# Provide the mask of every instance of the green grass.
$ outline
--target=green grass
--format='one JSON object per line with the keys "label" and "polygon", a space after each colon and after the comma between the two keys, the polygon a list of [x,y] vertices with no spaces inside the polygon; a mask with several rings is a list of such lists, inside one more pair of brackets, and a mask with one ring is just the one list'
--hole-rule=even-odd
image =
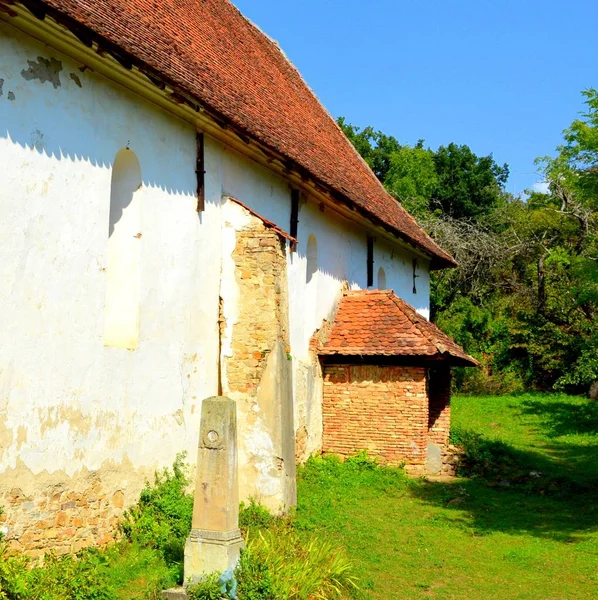
{"label": "green grass", "polygon": [[153,548],[141,547],[134,543],[123,542],[115,545],[107,550],[107,559],[106,567],[107,577],[117,600],[151,600],[159,598],[161,591],[176,584],[178,571],[167,565],[162,555]]}
{"label": "green grass", "polygon": [[[283,575],[282,581],[305,588],[314,580],[326,575],[332,583],[345,573],[347,555],[361,588],[352,595],[359,599],[518,600],[593,600],[598,597],[598,402],[563,395],[528,394],[502,397],[457,397],[453,404],[453,436],[466,446],[464,468],[469,474],[449,482],[408,479],[402,470],[377,466],[360,454],[342,463],[333,457],[311,460],[299,470],[297,514],[289,521],[273,518],[253,502],[242,511],[242,526],[256,536],[258,529],[269,529],[262,545],[254,547],[254,554]],[[122,525],[127,539],[107,549],[83,552],[77,561],[66,557],[49,560],[43,569],[26,570],[19,558],[0,560],[0,598],[12,600],[144,600],[159,597],[159,591],[179,578],[182,544],[190,524],[191,497],[184,492],[187,480],[181,456],[171,470],[158,474]],[[252,590],[260,587],[258,563],[246,572],[255,579]],[[284,569],[300,569],[290,577]],[[297,594],[297,598],[322,598]]]}
{"label": "green grass", "polygon": [[334,538],[347,551],[362,582],[361,598],[397,598],[557,600],[595,599],[598,595],[598,403],[562,395],[527,395],[485,398],[461,397],[454,400],[453,425],[463,438],[477,433],[471,450],[484,458],[495,455],[499,466],[487,464],[475,476],[445,483],[406,479],[400,470],[377,468],[355,462],[343,465],[333,459],[313,460],[300,472],[298,492],[299,498],[295,527]]}
{"label": "green grass", "polygon": [[482,435],[486,440],[504,443],[519,454],[520,461],[550,478],[562,478],[573,482],[580,486],[596,489],[598,482],[598,403],[584,398],[557,394],[553,395],[528,393],[515,396],[491,397],[457,397],[453,404],[453,429],[474,431]]}

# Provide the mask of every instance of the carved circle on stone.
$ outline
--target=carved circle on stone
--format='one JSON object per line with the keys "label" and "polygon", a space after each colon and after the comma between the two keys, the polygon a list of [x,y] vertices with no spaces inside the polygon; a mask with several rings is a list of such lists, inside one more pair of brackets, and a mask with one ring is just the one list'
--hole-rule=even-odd
{"label": "carved circle on stone", "polygon": [[203,442],[206,448],[215,449],[222,447],[222,441],[221,437],[218,432],[212,429],[207,432],[204,436]]}

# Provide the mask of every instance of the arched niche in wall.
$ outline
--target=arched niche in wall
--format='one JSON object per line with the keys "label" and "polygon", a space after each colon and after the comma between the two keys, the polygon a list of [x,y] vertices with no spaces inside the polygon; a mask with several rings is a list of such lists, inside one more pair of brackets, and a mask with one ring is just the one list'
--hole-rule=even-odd
{"label": "arched niche in wall", "polygon": [[383,290],[387,289],[386,276],[385,271],[382,266],[378,270],[377,279],[378,289]]}
{"label": "arched niche in wall", "polygon": [[314,235],[310,234],[307,244],[306,261],[306,283],[309,284],[312,280],[314,276],[317,272],[318,267],[317,262],[317,241]]}
{"label": "arched niche in wall", "polygon": [[140,226],[141,216],[139,192],[142,182],[141,168],[136,155],[132,150],[125,148],[118,151],[113,164],[110,193],[110,205],[106,259],[106,291],[104,337],[104,345],[132,349],[137,348],[139,339],[139,294],[141,237]]}

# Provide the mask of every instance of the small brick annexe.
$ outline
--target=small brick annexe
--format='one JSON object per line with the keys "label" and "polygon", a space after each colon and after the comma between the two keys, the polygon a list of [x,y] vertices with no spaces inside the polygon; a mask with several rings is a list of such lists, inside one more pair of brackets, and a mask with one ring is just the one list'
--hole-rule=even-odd
{"label": "small brick annexe", "polygon": [[370,455],[390,464],[405,464],[408,471],[414,474],[425,472],[429,441],[443,448],[448,444],[450,424],[450,370],[446,369],[437,373],[435,385],[428,385],[428,368],[412,366],[343,365],[326,365],[323,370],[324,380],[323,407],[323,452],[347,456],[360,449],[366,449]]}
{"label": "small brick annexe", "polygon": [[451,365],[475,366],[477,362],[433,325],[389,290],[346,292],[340,303],[333,324],[324,335],[325,339],[318,349],[322,363],[324,383],[323,402],[323,452],[339,454],[344,457],[364,449],[372,456],[388,464],[404,464],[408,472],[417,475],[428,473],[451,473],[453,468],[449,450]]}

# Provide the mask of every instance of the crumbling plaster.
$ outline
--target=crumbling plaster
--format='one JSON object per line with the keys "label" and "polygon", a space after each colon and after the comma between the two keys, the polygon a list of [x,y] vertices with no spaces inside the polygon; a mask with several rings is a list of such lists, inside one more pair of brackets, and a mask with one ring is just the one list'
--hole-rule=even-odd
{"label": "crumbling plaster", "polygon": [[[0,446],[0,488],[20,489],[20,498],[46,498],[48,485],[84,490],[80,484],[91,472],[107,495],[122,491],[125,505],[134,501],[144,480],[156,468],[170,464],[178,451],[187,450],[194,461],[202,399],[218,393],[219,319],[220,296],[225,295],[223,344],[228,343],[238,311],[239,294],[225,270],[231,270],[238,224],[229,232],[222,209],[223,195],[231,194],[288,232],[290,215],[290,187],[286,180],[209,137],[205,137],[205,212],[196,213],[195,128],[0,21],[0,180]],[[293,404],[287,416],[299,441],[298,456],[302,460],[322,446],[322,377],[317,359],[309,350],[310,337],[333,312],[343,287],[366,287],[366,232],[301,194],[297,253],[286,248],[289,347],[277,348],[271,355],[291,368],[284,385],[291,389]],[[103,337],[111,167],[118,150],[129,146],[139,158],[143,184],[138,191],[141,209],[141,270],[139,347],[134,350],[104,346]],[[380,243],[376,247],[376,266],[384,265],[390,287],[410,302],[411,264],[409,254]],[[312,233],[318,240],[318,272],[306,287],[306,243]],[[279,453],[256,431],[246,439],[253,452],[271,458]],[[415,306],[425,315],[427,296],[424,289]],[[424,265],[419,282],[428,276]]]}
{"label": "crumbling plaster", "polygon": [[233,200],[225,199],[222,209],[223,223],[223,258],[221,280],[222,329],[221,356],[222,392],[236,401],[239,420],[239,479],[242,499],[253,497],[274,511],[285,510],[295,503],[295,459],[292,378],[288,332],[288,291],[286,267],[286,240]]}
{"label": "crumbling plaster", "polygon": [[[85,472],[94,472],[105,485],[124,490],[127,504],[135,500],[146,476],[159,467],[171,464],[177,452],[196,449],[201,399],[217,393],[218,321],[218,285],[220,270],[220,203],[221,191],[219,156],[210,139],[206,140],[206,211],[200,215],[196,212],[195,135],[193,128],[34,41],[0,23],[0,75],[17,97],[12,103],[0,97],[0,343],[0,489],[19,489],[24,498],[44,496],[47,476],[53,476],[53,485],[75,486]],[[104,346],[103,335],[111,167],[117,151],[128,146],[135,151],[141,166],[141,270],[139,347],[135,351]],[[81,87],[71,78],[61,77],[59,87],[42,78],[25,78],[21,72],[41,56],[53,64],[60,63],[64,73],[77,72]]]}

